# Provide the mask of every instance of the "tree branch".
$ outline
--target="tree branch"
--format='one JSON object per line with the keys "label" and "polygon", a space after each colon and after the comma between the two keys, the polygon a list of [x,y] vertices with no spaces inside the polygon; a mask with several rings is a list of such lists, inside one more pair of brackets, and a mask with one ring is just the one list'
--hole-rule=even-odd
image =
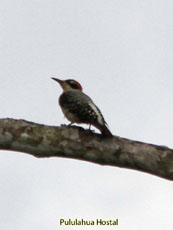
{"label": "tree branch", "polygon": [[121,167],[138,170],[158,176],[166,179],[173,180],[173,150],[163,146],[159,146],[126,139],[115,136],[112,138],[103,138],[100,134],[96,134],[88,130],[74,126],[70,127],[66,126],[57,127],[51,126],[47,126],[23,120],[7,119],[0,119],[0,149],[3,150],[17,151],[30,154],[36,157],[63,157],[83,160],[104,165],[108,165]]}

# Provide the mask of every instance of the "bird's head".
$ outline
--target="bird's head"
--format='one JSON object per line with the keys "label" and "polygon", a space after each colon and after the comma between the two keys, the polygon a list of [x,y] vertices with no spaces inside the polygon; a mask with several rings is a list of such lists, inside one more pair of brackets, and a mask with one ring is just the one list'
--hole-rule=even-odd
{"label": "bird's head", "polygon": [[54,80],[59,83],[62,88],[64,91],[68,91],[73,89],[76,90],[81,90],[82,92],[82,87],[79,82],[75,81],[77,80],[70,79],[66,80],[62,80],[55,78],[51,78]]}

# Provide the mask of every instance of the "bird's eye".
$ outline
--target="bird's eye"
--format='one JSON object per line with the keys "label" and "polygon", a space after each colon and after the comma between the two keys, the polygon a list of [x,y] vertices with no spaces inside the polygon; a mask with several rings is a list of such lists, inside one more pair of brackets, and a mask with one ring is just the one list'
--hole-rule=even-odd
{"label": "bird's eye", "polygon": [[82,88],[80,84],[76,81],[70,79],[68,80],[67,81],[67,82],[70,86],[72,89],[77,89],[82,90]]}
{"label": "bird's eye", "polygon": [[71,80],[70,79],[69,84],[73,89],[78,89],[79,88],[75,81]]}
{"label": "bird's eye", "polygon": [[72,88],[77,89],[79,88],[78,85],[73,82],[73,83],[70,84]]}

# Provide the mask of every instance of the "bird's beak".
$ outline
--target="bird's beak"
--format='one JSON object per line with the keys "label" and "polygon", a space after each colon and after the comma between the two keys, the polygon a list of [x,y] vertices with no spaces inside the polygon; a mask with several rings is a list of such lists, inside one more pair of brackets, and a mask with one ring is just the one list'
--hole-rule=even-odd
{"label": "bird's beak", "polygon": [[51,78],[60,84],[61,86],[63,81],[59,79],[55,78]]}
{"label": "bird's beak", "polygon": [[65,91],[69,89],[69,87],[66,83],[66,81],[55,78],[51,78],[60,84],[61,88]]}

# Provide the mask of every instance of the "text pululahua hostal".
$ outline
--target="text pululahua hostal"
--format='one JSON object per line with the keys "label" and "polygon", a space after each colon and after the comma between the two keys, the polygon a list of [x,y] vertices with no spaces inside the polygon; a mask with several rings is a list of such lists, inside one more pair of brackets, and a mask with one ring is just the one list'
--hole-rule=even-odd
{"label": "text pululahua hostal", "polygon": [[112,219],[108,220],[100,219],[91,220],[79,219],[65,219],[61,218],[63,219],[59,219],[59,224],[65,226],[65,225],[70,226],[79,226],[84,225],[82,226],[89,225],[87,226],[92,225],[105,226],[107,225],[112,226],[110,225],[115,226],[119,225],[118,224],[118,219]]}

